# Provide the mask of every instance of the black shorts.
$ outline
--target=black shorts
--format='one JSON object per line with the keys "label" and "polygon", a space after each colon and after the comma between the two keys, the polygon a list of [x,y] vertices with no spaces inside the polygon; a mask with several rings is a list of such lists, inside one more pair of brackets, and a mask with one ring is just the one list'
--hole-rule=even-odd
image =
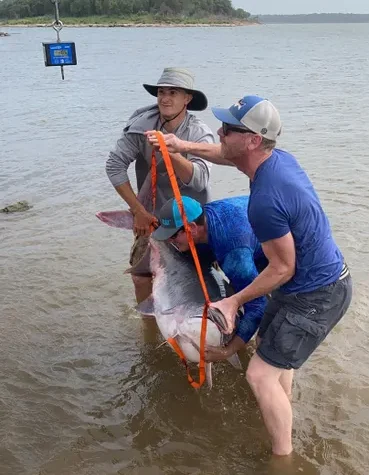
{"label": "black shorts", "polygon": [[267,363],[275,367],[286,369],[298,369],[308,358],[343,316],[346,312],[350,304],[352,296],[352,281],[347,269],[347,274],[341,275],[340,279],[331,284],[307,293],[285,294],[278,290],[273,292],[265,310],[259,329],[258,335],[262,340],[257,349],[257,354]]}

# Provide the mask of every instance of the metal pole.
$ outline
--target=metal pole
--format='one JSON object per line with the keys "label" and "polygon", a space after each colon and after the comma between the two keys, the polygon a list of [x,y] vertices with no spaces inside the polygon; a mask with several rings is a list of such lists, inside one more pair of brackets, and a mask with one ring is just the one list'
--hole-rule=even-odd
{"label": "metal pole", "polygon": [[[59,1],[61,0],[51,0],[51,1],[55,6],[55,20],[52,25],[53,29],[56,31],[57,35],[57,42],[59,43],[61,42],[60,37],[60,32],[63,27],[63,23],[60,21],[59,14]],[[64,80],[64,68],[62,64],[60,67],[61,68],[61,72],[62,80]]]}
{"label": "metal pole", "polygon": [[58,24],[59,21],[59,0],[54,0],[55,8],[55,19]]}

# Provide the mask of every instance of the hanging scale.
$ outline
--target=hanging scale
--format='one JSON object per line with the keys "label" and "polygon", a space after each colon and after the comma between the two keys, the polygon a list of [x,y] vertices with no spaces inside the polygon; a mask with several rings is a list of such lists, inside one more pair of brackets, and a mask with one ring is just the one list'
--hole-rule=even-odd
{"label": "hanging scale", "polygon": [[64,80],[64,66],[73,65],[77,65],[76,51],[74,42],[61,42],[60,36],[60,32],[64,26],[59,17],[59,4],[60,0],[50,0],[55,6],[55,19],[52,24],[52,28],[56,31],[57,37],[57,43],[48,43],[44,42],[43,46],[45,66],[60,66],[62,79]]}

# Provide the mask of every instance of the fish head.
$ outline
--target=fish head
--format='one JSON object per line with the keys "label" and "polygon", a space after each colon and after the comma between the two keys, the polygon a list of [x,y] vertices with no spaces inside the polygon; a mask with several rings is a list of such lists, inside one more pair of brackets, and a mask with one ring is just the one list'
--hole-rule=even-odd
{"label": "fish head", "polygon": [[170,269],[175,266],[181,266],[184,260],[184,256],[180,252],[173,244],[162,241],[158,241],[150,237],[149,243],[150,253],[150,266],[151,272],[155,275],[158,270],[165,267]]}

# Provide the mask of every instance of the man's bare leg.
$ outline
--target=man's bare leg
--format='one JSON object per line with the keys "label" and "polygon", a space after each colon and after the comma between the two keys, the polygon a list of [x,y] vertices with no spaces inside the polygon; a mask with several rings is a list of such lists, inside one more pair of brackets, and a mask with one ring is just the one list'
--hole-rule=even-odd
{"label": "man's bare leg", "polygon": [[[279,378],[280,383],[284,390],[290,402],[292,402],[292,383],[294,374],[294,370],[292,369],[290,370],[283,370],[280,379]],[[258,336],[256,336],[256,345],[259,346],[261,342],[262,339]]]}
{"label": "man's bare leg", "polygon": [[246,375],[247,380],[251,387],[254,393],[262,413],[265,424],[272,441],[272,450],[275,455],[289,455],[292,451],[292,407],[284,389],[281,384],[280,380],[283,370],[272,366],[266,363],[255,353],[250,361]]}
{"label": "man's bare leg", "polygon": [[149,297],[152,292],[152,278],[150,277],[146,277],[142,276],[132,275],[132,279],[134,286],[135,290],[136,300],[138,304],[145,300],[145,299]]}
{"label": "man's bare leg", "polygon": [[287,396],[290,402],[292,402],[292,385],[294,373],[293,369],[289,370],[282,370],[282,373],[279,379],[279,381]]}

